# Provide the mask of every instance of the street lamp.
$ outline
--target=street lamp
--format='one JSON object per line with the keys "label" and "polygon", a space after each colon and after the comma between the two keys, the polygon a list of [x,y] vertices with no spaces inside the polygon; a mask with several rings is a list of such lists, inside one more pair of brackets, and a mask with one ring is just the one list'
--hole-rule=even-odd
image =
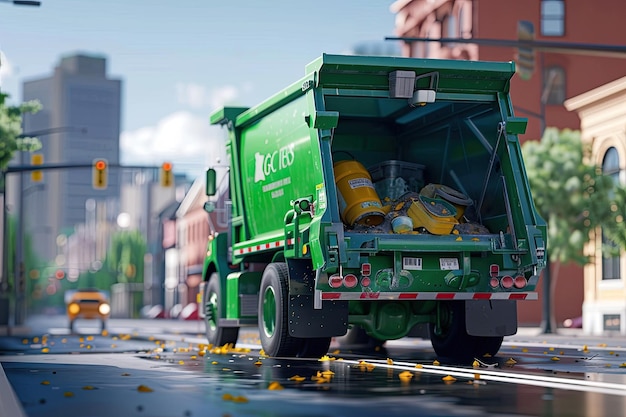
{"label": "street lamp", "polygon": [[4,2],[11,3],[14,5],[25,6],[31,6],[38,7],[42,4],[41,3],[40,1],[20,0],[0,0],[0,2]]}

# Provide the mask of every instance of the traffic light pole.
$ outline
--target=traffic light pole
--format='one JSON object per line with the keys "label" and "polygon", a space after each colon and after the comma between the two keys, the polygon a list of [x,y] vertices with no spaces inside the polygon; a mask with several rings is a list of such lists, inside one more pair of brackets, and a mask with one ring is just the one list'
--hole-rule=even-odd
{"label": "traffic light pole", "polygon": [[[0,282],[0,328],[6,326],[8,335],[11,331],[10,314],[10,309],[9,261],[9,230],[7,194],[8,174],[19,173],[19,181],[18,185],[19,195],[18,202],[19,206],[16,226],[16,247],[14,263],[13,291],[14,297],[14,308],[13,325],[23,325],[26,316],[25,291],[25,270],[23,258],[23,245],[24,221],[23,216],[24,194],[22,187],[23,181],[23,174],[27,172],[82,168],[93,168],[94,162],[84,163],[53,163],[37,165],[24,165],[23,152],[20,152],[19,165],[6,167],[2,172],[4,181],[3,202],[2,200],[3,220],[2,275]],[[137,169],[161,169],[162,167],[156,166],[106,164],[112,168]]]}
{"label": "traffic light pole", "polygon": [[485,46],[502,47],[529,48],[538,51],[556,53],[573,54],[597,56],[617,58],[626,58],[626,46],[622,45],[593,44],[535,40],[494,39],[474,38],[442,38],[436,39],[430,38],[408,37],[386,37],[385,40],[396,41],[401,41],[409,43],[418,42],[438,42],[443,44],[447,43],[466,44],[473,44]]}

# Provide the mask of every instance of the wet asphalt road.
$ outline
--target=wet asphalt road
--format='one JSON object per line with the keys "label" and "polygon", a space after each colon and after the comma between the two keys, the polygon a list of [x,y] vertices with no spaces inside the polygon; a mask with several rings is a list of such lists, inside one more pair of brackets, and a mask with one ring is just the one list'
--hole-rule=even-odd
{"label": "wet asphalt road", "polygon": [[496,358],[479,358],[481,363],[462,365],[437,362],[429,342],[421,339],[405,339],[387,344],[386,349],[376,350],[332,344],[328,357],[305,359],[266,358],[261,352],[255,332],[243,333],[236,349],[210,348],[194,323],[172,323],[176,328],[162,329],[164,323],[132,324],[121,322],[117,326],[112,323],[106,335],[89,328],[80,329],[82,334],[68,334],[61,326],[44,333],[0,337],[0,362],[24,415],[29,417],[116,416],[422,416],[514,415],[529,416],[623,416],[626,408],[626,341],[619,339],[513,336],[507,340]]}

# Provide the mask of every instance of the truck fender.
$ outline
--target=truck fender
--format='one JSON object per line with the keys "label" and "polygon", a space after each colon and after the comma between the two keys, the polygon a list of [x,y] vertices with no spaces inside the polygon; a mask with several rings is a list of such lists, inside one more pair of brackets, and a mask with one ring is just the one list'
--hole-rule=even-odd
{"label": "truck fender", "polygon": [[315,308],[315,297],[320,297],[315,291],[315,280],[316,272],[312,267],[311,260],[303,260],[287,259],[289,279],[288,317],[290,318],[288,325],[290,336],[303,338],[344,336],[348,329],[348,301],[328,300],[321,303],[323,308]]}
{"label": "truck fender", "polygon": [[517,305],[516,301],[506,300],[469,300],[465,302],[466,322],[466,330],[468,334],[473,336],[494,337],[513,335],[517,333]]}

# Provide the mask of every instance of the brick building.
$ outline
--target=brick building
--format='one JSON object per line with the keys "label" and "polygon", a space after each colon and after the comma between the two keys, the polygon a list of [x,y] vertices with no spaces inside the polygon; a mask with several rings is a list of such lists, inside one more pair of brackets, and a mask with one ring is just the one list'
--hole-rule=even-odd
{"label": "brick building", "polygon": [[[562,0],[528,0],[523,2],[507,0],[398,0],[391,5],[391,11],[396,14],[395,36],[405,38],[427,38],[431,39],[450,38],[475,39],[477,43],[446,43],[419,41],[403,41],[403,56],[498,61],[518,60],[525,55],[512,46],[496,46],[484,44],[479,40],[508,40],[527,39],[532,33],[535,40],[577,44],[582,48],[566,52],[551,50],[537,50],[530,52],[533,59],[532,68],[528,68],[528,59],[518,63],[518,69],[531,69],[526,74],[520,73],[510,83],[516,115],[529,118],[528,128],[521,140],[537,140],[546,126],[580,129],[580,120],[577,112],[568,110],[564,105],[566,99],[577,96],[623,77],[626,72],[626,57],[605,56],[582,49],[589,45],[626,45],[626,32],[612,29],[621,27],[626,4],[620,0],[599,0],[595,2],[566,2]],[[582,316],[583,294],[583,268],[575,265],[555,265],[553,270],[554,314],[557,325],[566,319]],[[542,321],[542,291],[539,287],[539,300],[519,303],[519,320],[521,325],[536,325]],[[623,170],[626,156],[621,156],[618,169]],[[598,155],[598,161],[603,161],[603,155]],[[623,282],[620,274],[617,281]]]}

